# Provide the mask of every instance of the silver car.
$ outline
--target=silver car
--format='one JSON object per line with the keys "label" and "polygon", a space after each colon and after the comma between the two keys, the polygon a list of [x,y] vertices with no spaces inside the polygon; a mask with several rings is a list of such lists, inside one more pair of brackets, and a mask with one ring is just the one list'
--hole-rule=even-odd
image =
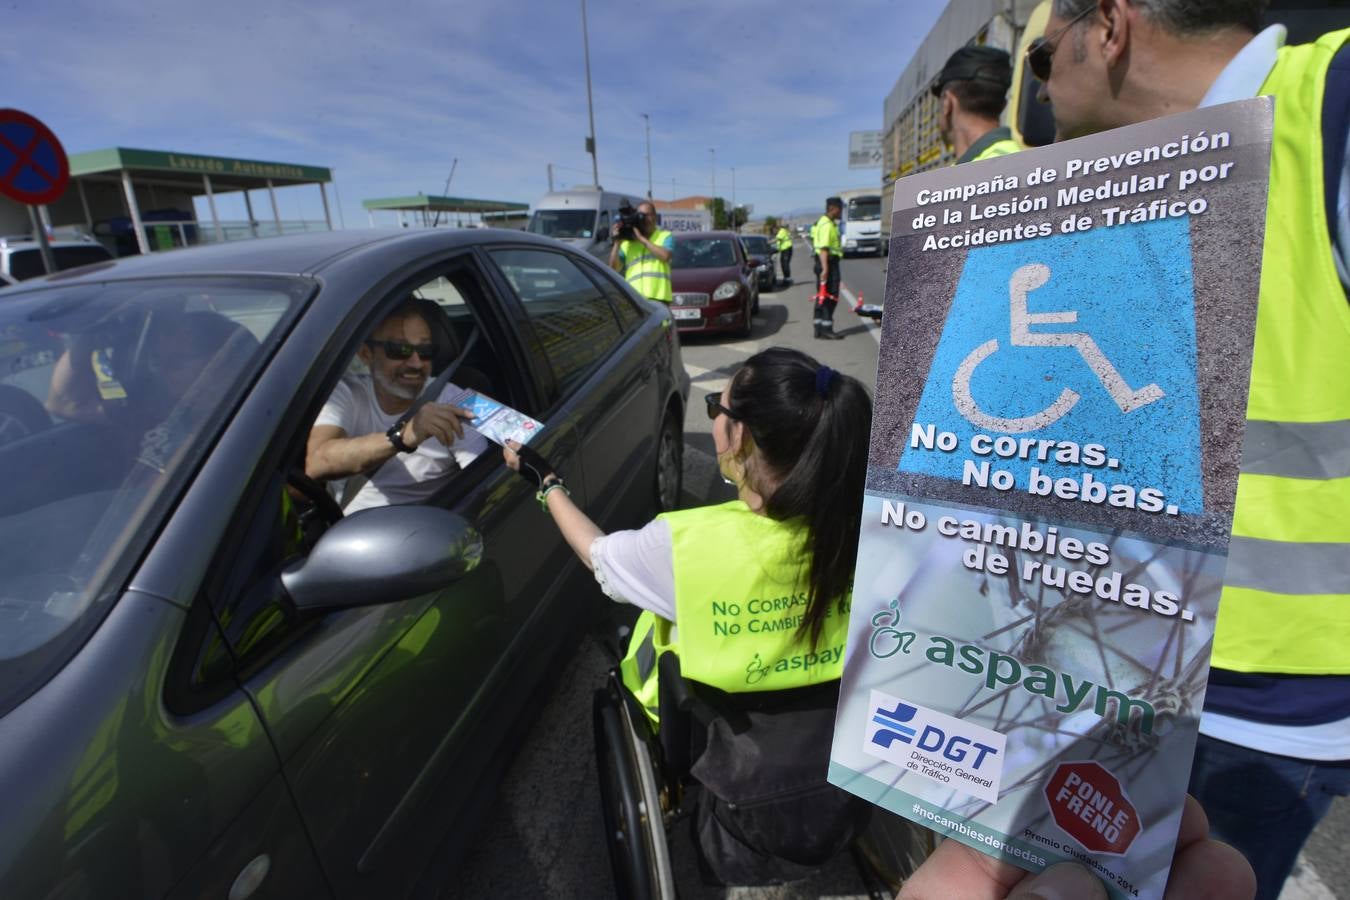
{"label": "silver car", "polygon": [[564,473],[573,492],[605,528],[632,527],[679,500],[683,420],[689,385],[667,308],[636,296],[611,270],[557,242],[512,231],[341,232],[251,241],[120,260],[96,273],[12,287],[0,307],[0,453],[7,479],[0,500],[0,658],[0,898],[385,898],[434,895],[443,888],[518,737],[538,708],[540,680],[577,632],[598,593],[522,480],[491,447],[422,502],[344,515],[328,490],[302,474],[306,440],[315,416],[376,322],[409,296],[437,305],[436,365],[474,370],[484,392],[545,424],[532,443]]}

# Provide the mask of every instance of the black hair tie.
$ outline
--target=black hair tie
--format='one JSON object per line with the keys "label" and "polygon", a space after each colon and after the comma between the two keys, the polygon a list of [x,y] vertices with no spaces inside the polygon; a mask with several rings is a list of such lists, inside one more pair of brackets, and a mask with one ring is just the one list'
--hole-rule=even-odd
{"label": "black hair tie", "polygon": [[829,389],[833,381],[836,374],[835,370],[825,365],[821,365],[816,371],[815,376],[815,388],[818,395],[822,398],[827,398]]}

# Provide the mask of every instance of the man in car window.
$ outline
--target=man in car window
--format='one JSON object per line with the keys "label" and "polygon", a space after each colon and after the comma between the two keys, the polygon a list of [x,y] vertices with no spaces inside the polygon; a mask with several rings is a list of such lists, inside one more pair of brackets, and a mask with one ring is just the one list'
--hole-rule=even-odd
{"label": "man in car window", "polygon": [[644,201],[637,206],[636,213],[639,220],[637,226],[627,227],[622,219],[614,223],[611,229],[612,245],[608,264],[618,272],[644,297],[667,303],[672,302],[671,262],[674,249],[674,237],[672,233],[658,228],[655,207],[650,201]]}
{"label": "man in car window", "polygon": [[415,303],[408,302],[381,322],[357,352],[370,375],[345,375],[319,413],[309,436],[305,469],[309,476],[318,480],[348,479],[340,501],[348,514],[369,507],[416,502],[423,500],[487,448],[487,440],[465,423],[473,414],[452,404],[464,390],[448,382],[435,399],[422,405],[401,427],[398,420],[414,405],[427,384],[436,352],[430,327]]}

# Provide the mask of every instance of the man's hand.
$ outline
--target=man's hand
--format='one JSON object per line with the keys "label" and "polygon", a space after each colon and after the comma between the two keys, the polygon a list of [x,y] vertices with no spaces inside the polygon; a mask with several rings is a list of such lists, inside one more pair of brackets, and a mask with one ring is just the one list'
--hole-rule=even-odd
{"label": "man's hand", "polygon": [[620,231],[622,227],[622,223],[620,221],[616,221],[611,224],[610,233],[611,240],[617,242],[619,238]]}
{"label": "man's hand", "polygon": [[445,404],[428,403],[423,405],[406,425],[402,435],[404,442],[409,446],[415,448],[427,439],[435,438],[448,448],[463,435],[464,422],[473,420],[474,414],[470,410]]}
{"label": "man's hand", "polygon": [[[896,900],[1015,900],[1022,897],[1071,898],[1075,900],[1106,900],[1107,894],[1099,879],[1088,869],[1075,863],[1059,863],[1035,875],[970,848],[949,838],[906,880]],[[1251,900],[1256,892],[1255,875],[1244,857],[1233,847],[1208,838],[1208,821],[1198,801],[1187,795],[1164,900]]]}

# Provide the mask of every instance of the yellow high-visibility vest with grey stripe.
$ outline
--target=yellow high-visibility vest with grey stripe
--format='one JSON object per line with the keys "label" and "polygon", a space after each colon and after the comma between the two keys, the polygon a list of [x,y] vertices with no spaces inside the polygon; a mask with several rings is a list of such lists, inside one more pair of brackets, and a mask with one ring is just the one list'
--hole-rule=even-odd
{"label": "yellow high-visibility vest with grey stripe", "polygon": [[1005,139],[994,142],[974,157],[971,162],[994,158],[1019,152],[1023,149],[1015,140]]}
{"label": "yellow high-visibility vest with grey stripe", "polygon": [[624,684],[638,699],[654,723],[658,719],[657,660],[668,649],[679,655],[683,677],[733,693],[783,690],[834,680],[841,676],[848,628],[847,604],[832,604],[815,648],[796,631],[805,611],[809,559],[801,524],[780,522],[754,513],[738,499],[721,505],[661,514],[671,530],[677,626],[647,611],[640,616],[620,669]]}
{"label": "yellow high-visibility vest with grey stripe", "polygon": [[[635,240],[621,241],[620,250],[625,264],[624,277],[641,295],[653,300],[670,303],[673,298],[670,263],[662,260],[652,254],[644,244]],[[671,236],[671,232],[658,229],[649,238],[650,242],[659,246]]]}
{"label": "yellow high-visibility vest with grey stripe", "polygon": [[1325,210],[1321,121],[1326,74],[1333,56],[1350,37],[1347,30],[1326,35],[1313,44],[1283,48],[1260,93],[1276,95],[1274,135],[1258,314],[1243,457],[1225,583],[1218,614],[1212,665],[1234,671],[1297,674],[1350,674],[1350,305],[1336,272]]}

